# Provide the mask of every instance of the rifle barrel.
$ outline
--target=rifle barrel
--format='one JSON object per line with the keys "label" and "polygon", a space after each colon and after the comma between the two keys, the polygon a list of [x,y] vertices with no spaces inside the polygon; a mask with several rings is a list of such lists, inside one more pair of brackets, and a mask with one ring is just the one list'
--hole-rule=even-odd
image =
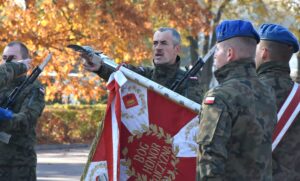
{"label": "rifle barrel", "polygon": [[175,91],[176,91],[179,86],[187,79],[187,77],[191,76],[195,76],[198,71],[202,68],[209,58],[213,55],[216,48],[216,45],[214,45],[208,52],[204,57],[203,60],[200,56],[198,59],[195,65],[188,71],[187,71],[181,80],[175,82],[171,87],[172,90]]}
{"label": "rifle barrel", "polygon": [[48,55],[40,65],[38,67],[40,68],[41,72],[48,63],[51,59],[52,57],[52,53],[49,53]]}

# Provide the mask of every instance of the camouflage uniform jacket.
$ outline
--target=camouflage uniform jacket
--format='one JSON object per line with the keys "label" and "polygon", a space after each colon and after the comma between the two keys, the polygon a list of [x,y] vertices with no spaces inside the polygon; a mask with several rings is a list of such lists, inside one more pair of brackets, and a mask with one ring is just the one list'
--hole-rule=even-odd
{"label": "camouflage uniform jacket", "polygon": [[198,174],[198,180],[227,180],[231,181],[264,180],[271,180],[272,174],[271,150],[272,134],[276,121],[276,108],[274,94],[270,88],[259,81],[255,71],[254,61],[250,59],[244,59],[229,63],[216,71],[215,75],[220,84],[207,92],[203,100],[200,121],[200,132],[197,139],[199,146],[198,166],[197,170]]}
{"label": "camouflage uniform jacket", "polygon": [[[178,56],[175,64],[171,65],[161,64],[161,65],[154,64],[155,68],[149,67],[137,67],[130,65],[125,65],[125,67],[151,80],[157,83],[170,89],[175,82],[180,80],[184,75],[185,71],[181,70],[180,67],[180,57]],[[198,103],[202,102],[203,95],[203,91],[201,87],[198,79],[194,79],[191,77],[180,85],[176,91],[176,92]],[[110,75],[113,71],[103,64],[99,70],[96,73],[105,80],[107,81],[108,80]]]}
{"label": "camouflage uniform jacket", "polygon": [[0,65],[0,74],[1,78],[0,83],[0,87],[2,87],[9,83],[15,78],[20,75],[26,72],[27,69],[26,68],[25,64],[20,63],[8,62],[10,63],[5,63]]}
{"label": "camouflage uniform jacket", "polygon": [[[300,148],[300,141],[299,137],[300,129],[300,114],[296,118],[296,119],[287,132],[281,141],[278,145],[273,152],[273,180],[279,181],[290,180],[300,180],[300,156],[299,152]],[[290,92],[292,88],[294,83],[290,76],[290,71],[289,64],[284,62],[275,61],[271,61],[263,64],[258,68],[257,72],[260,80],[273,88],[275,92],[277,104],[277,108],[280,109]]]}
{"label": "camouflage uniform jacket", "polygon": [[[0,130],[12,135],[8,144],[4,143],[0,141],[0,166],[35,166],[37,161],[36,158],[36,154],[34,148],[36,141],[36,135],[35,131],[37,120],[41,114],[45,105],[44,98],[44,89],[41,84],[37,81],[27,87],[19,96],[14,103],[10,109],[14,112],[13,119],[9,121],[3,120],[0,121]],[[24,76],[17,79],[12,83],[5,87],[0,89],[1,105],[7,97],[13,90],[17,86],[23,81],[25,77]]]}

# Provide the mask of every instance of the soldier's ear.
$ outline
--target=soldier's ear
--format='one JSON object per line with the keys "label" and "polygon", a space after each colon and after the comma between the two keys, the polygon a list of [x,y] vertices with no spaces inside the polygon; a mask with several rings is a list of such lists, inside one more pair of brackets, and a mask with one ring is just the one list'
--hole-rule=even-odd
{"label": "soldier's ear", "polygon": [[269,58],[269,52],[268,48],[264,47],[263,47],[260,52],[261,52],[260,55],[263,60],[265,60]]}
{"label": "soldier's ear", "polygon": [[236,56],[236,53],[233,47],[229,47],[226,52],[227,60],[229,62],[233,60],[235,60]]}
{"label": "soldier's ear", "polygon": [[176,45],[175,48],[175,49],[177,53],[178,54],[179,54],[181,50],[181,46],[180,45]]}

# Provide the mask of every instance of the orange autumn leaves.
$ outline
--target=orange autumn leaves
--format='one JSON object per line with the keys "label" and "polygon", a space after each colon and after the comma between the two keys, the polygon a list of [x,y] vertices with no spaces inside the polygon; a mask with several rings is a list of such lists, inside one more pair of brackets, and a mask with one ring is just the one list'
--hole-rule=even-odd
{"label": "orange autumn leaves", "polygon": [[171,0],[144,1],[140,0],[88,0],[84,1],[78,0],[30,0],[26,2],[26,9],[22,8],[13,1],[3,1],[0,6],[0,31],[1,51],[8,42],[18,40],[24,42],[32,52],[32,56],[36,64],[41,62],[48,52],[53,52],[53,57],[40,78],[43,83],[47,85],[46,98],[49,101],[60,101],[65,97],[71,96],[73,100],[87,102],[100,100],[106,94],[105,87],[105,83],[98,77],[83,70],[80,58],[73,52],[65,47],[69,44],[73,44],[88,45],[104,52],[118,63],[123,61],[135,64],[151,60],[151,42],[153,30],[159,26],[173,26],[182,31],[188,28],[190,34],[196,35],[197,31],[207,30],[209,26],[198,17],[209,14],[200,8],[196,2],[191,0],[186,1],[182,0],[175,1]]}

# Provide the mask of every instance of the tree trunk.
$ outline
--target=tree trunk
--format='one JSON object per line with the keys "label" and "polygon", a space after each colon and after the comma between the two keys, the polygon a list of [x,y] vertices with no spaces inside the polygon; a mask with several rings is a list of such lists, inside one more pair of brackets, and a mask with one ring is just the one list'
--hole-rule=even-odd
{"label": "tree trunk", "polygon": [[197,49],[198,51],[199,46],[198,48],[198,37],[188,36],[187,39],[189,40],[190,44],[190,57],[191,61],[190,64],[193,65],[195,64],[197,60],[199,55]]}
{"label": "tree trunk", "polygon": [[[222,14],[226,6],[230,1],[231,0],[224,0],[221,4],[213,20],[211,28],[211,38],[210,40],[210,35],[206,35],[205,37],[203,50],[203,54],[206,54],[209,50],[211,48],[216,44],[216,38],[215,29],[217,25],[220,22]],[[201,72],[199,72],[200,80],[200,82],[205,92],[209,90],[210,88],[210,84],[212,80],[213,76],[212,68],[213,64],[213,55],[205,64]],[[211,8],[212,3],[211,5],[207,8]],[[211,3],[213,2],[212,0]],[[206,20],[209,21],[211,20]]]}
{"label": "tree trunk", "polygon": [[[202,71],[199,71],[198,77],[199,75],[200,79],[201,80],[199,80],[203,90],[204,90],[204,92],[208,91],[209,89],[210,82],[212,77],[212,72],[213,58],[211,57],[205,64],[202,69]],[[209,39],[210,39],[209,35],[207,35],[204,37],[205,41],[204,39],[203,53],[204,51],[203,55],[205,55],[208,51],[210,47],[209,44],[210,44]]]}

